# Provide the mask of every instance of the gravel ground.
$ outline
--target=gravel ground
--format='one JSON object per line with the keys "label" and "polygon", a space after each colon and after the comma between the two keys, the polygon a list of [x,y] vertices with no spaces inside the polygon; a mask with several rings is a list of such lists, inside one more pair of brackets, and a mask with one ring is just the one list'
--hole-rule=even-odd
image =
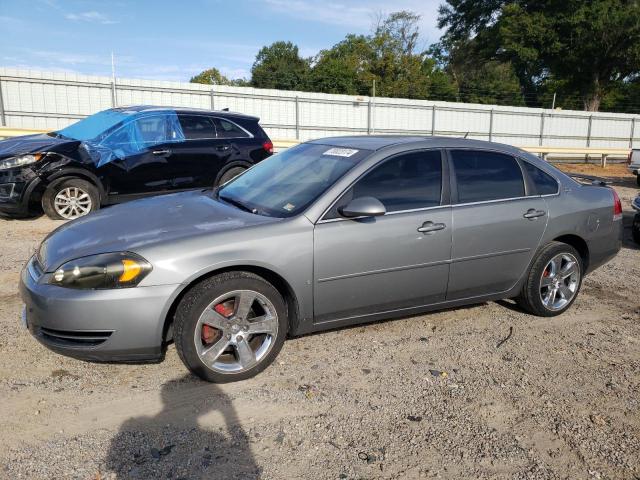
{"label": "gravel ground", "polygon": [[59,223],[42,218],[28,221],[0,221],[0,399],[0,477],[13,479],[246,478],[370,479],[375,478],[615,478],[636,479],[640,477],[640,251],[631,241],[629,203],[637,191],[633,179],[614,165],[604,173],[612,177],[625,207],[625,244],[618,257],[586,278],[581,294],[571,310],[558,318],[544,319],[523,314],[510,302],[489,303],[288,340],[274,365],[252,380],[220,386],[206,384],[188,375],[171,347],[164,363],[149,365],[90,364],[56,355],[37,344],[19,325],[21,302],[15,290],[20,269],[40,240]]}

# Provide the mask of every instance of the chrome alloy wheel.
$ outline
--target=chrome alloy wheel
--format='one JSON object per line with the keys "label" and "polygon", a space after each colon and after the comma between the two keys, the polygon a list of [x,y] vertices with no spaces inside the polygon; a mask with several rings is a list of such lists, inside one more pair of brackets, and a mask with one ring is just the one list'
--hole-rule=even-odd
{"label": "chrome alloy wheel", "polygon": [[54,207],[57,214],[66,219],[74,219],[87,214],[91,212],[92,206],[92,201],[90,195],[85,191],[77,187],[67,187],[58,192],[54,199]]}
{"label": "chrome alloy wheel", "polygon": [[229,292],[217,298],[205,308],[196,325],[194,339],[197,353],[201,361],[209,368],[220,373],[236,373],[245,371],[255,366],[269,353],[275,341],[278,331],[278,317],[275,307],[263,294],[250,290],[238,290]]}
{"label": "chrome alloy wheel", "polygon": [[576,293],[579,285],[580,277],[580,265],[577,259],[572,255],[568,253],[562,253],[553,257],[548,263],[543,271],[540,284],[540,295],[543,305],[548,309],[554,311],[560,310],[566,306],[572,300]]}

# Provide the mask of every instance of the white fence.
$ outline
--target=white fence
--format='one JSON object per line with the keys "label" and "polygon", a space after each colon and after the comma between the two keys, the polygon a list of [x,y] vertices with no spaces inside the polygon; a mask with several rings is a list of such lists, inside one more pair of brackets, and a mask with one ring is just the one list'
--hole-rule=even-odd
{"label": "white fence", "polygon": [[640,115],[581,112],[402,99],[380,98],[247,88],[160,81],[117,79],[115,84],[107,77],[0,68],[0,125],[16,128],[57,129],[92,113],[118,105],[145,104],[220,109],[224,108],[261,117],[261,123],[271,138],[304,140],[326,136],[348,134],[401,134],[463,136],[521,146],[603,147],[624,148],[640,145]]}

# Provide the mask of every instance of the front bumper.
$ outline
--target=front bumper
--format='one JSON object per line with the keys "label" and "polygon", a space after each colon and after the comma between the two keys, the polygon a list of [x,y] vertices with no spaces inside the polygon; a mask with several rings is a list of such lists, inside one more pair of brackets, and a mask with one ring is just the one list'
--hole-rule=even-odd
{"label": "front bumper", "polygon": [[29,213],[29,205],[32,199],[32,195],[34,191],[41,183],[40,179],[33,170],[26,167],[0,171],[0,212],[8,214],[16,214],[23,215]]}
{"label": "front bumper", "polygon": [[26,322],[29,330],[36,339],[48,348],[58,353],[83,360],[121,362],[157,361],[163,358],[163,329],[168,308],[179,285],[168,285],[107,290],[77,290],[39,283],[37,270],[33,268],[32,258],[21,274],[20,292],[25,305]]}

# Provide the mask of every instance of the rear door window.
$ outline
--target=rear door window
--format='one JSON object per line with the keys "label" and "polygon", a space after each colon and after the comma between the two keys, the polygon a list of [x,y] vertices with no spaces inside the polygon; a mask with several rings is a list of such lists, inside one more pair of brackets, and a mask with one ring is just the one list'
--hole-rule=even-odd
{"label": "rear door window", "polygon": [[250,134],[236,124],[230,121],[224,119],[216,118],[214,120],[217,132],[217,138],[246,138],[250,137]]}
{"label": "rear door window", "polygon": [[536,192],[532,192],[532,194],[543,195],[549,195],[558,193],[559,186],[555,178],[528,162],[522,160],[522,163],[536,190]]}
{"label": "rear door window", "polygon": [[525,190],[522,172],[515,158],[509,155],[494,152],[469,150],[452,150],[451,154],[457,186],[458,203],[468,203],[521,197],[525,196]]}
{"label": "rear door window", "polygon": [[212,139],[216,138],[216,132],[212,118],[202,115],[179,115],[178,117],[184,136],[186,140]]}

